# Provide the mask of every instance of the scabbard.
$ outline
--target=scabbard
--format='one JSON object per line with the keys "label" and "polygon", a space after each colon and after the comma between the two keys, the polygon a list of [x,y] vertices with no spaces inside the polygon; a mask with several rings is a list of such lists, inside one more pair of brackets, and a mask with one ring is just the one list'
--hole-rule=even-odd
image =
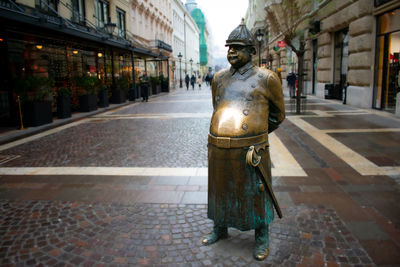
{"label": "scabbard", "polygon": [[275,196],[270,183],[266,172],[262,164],[259,164],[255,167],[258,168],[260,172],[262,175],[262,181],[265,186],[266,184],[266,186],[271,197],[276,211],[280,219],[281,217],[282,219],[282,213],[278,202]]}
{"label": "scabbard", "polygon": [[273,206],[274,206],[279,218],[282,218],[282,213],[278,202],[272,189],[272,187],[269,181],[267,173],[262,164],[260,164],[261,160],[261,156],[257,155],[254,146],[250,146],[246,156],[246,161],[249,165],[254,167],[260,171],[262,178],[261,177],[262,182],[266,188],[267,188],[273,202]]}

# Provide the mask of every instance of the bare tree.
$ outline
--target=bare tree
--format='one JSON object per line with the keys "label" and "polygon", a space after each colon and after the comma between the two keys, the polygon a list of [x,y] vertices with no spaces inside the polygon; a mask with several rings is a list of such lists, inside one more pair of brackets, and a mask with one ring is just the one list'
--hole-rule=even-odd
{"label": "bare tree", "polygon": [[[272,0],[270,4],[265,7],[270,29],[275,36],[281,36],[284,41],[296,55],[298,59],[298,92],[296,98],[296,114],[300,114],[301,110],[300,108],[301,102],[301,95],[303,91],[304,71],[304,58],[306,41],[305,36],[305,26],[308,25],[308,16],[311,6],[311,0],[285,0],[277,1]],[[298,41],[298,44],[294,41]]]}

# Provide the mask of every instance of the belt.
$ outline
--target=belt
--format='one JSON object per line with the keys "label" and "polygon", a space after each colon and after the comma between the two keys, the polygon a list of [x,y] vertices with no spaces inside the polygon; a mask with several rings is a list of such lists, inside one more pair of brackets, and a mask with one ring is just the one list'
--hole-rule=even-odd
{"label": "belt", "polygon": [[260,144],[265,142],[268,141],[268,135],[269,134],[265,133],[260,135],[248,137],[242,137],[238,138],[230,137],[217,137],[210,134],[208,136],[208,143],[220,148],[234,148],[247,147],[253,145]]}

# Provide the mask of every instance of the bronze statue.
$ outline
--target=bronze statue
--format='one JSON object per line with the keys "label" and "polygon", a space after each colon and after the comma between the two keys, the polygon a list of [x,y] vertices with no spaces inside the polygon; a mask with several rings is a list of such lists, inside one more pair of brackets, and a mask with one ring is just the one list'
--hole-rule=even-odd
{"label": "bronze statue", "polygon": [[277,210],[278,216],[282,216],[280,209],[271,187],[271,166],[269,152],[268,133],[274,131],[285,118],[284,103],[281,83],[276,73],[266,69],[262,69],[252,65],[251,58],[255,51],[253,38],[243,21],[230,35],[225,45],[229,47],[227,58],[231,65],[230,69],[220,71],[214,77],[212,83],[212,101],[214,110],[212,115],[208,140],[208,217],[214,221],[214,230],[201,241],[205,245],[209,245],[228,235],[228,227],[233,227],[243,231],[255,229],[255,238],[256,244],[253,255],[258,260],[264,260],[269,255],[269,223],[273,221],[274,215],[273,206]]}

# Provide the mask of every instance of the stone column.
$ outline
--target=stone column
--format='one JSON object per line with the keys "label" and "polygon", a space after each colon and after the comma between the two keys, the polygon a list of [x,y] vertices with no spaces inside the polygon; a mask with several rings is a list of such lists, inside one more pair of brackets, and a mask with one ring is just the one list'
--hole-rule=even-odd
{"label": "stone column", "polygon": [[350,105],[368,108],[371,108],[373,91],[374,73],[373,67],[374,61],[374,55],[373,51],[375,36],[374,38],[373,30],[375,19],[373,15],[367,15],[350,23],[349,28],[349,33],[350,37],[349,44],[348,73],[347,80],[350,86],[348,87],[347,96],[347,101]]}

